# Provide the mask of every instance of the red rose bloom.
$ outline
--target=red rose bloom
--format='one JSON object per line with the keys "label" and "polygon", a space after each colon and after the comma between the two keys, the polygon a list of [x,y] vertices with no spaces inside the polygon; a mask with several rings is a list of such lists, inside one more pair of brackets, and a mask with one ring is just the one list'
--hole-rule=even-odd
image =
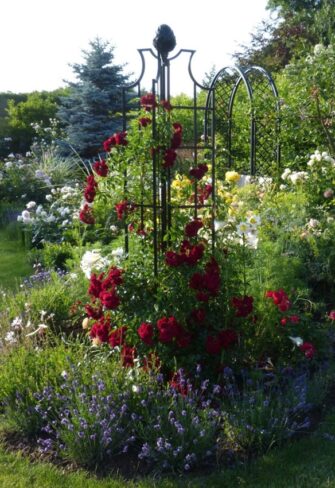
{"label": "red rose bloom", "polygon": [[114,266],[112,266],[108,272],[107,278],[103,281],[102,286],[103,289],[106,289],[120,285],[123,283],[123,278],[122,276],[123,270]]}
{"label": "red rose bloom", "polygon": [[166,111],[170,111],[172,110],[172,106],[170,102],[171,101],[166,100],[162,100],[161,99],[160,104]]}
{"label": "red rose bloom", "polygon": [[85,304],[85,309],[87,316],[94,319],[98,319],[102,317],[103,315],[102,307],[95,308],[88,304],[86,306]]}
{"label": "red rose bloom", "polygon": [[298,324],[300,321],[300,317],[297,315],[292,315],[288,317],[290,322],[293,324]]}
{"label": "red rose bloom", "polygon": [[118,220],[122,220],[127,210],[128,204],[127,200],[125,200],[115,204],[115,208],[117,213],[117,216]]}
{"label": "red rose bloom", "polygon": [[198,180],[202,179],[205,174],[208,170],[208,166],[205,164],[199,164],[196,168],[192,168],[189,172],[190,176]]}
{"label": "red rose bloom", "polygon": [[104,159],[97,161],[92,165],[93,169],[98,175],[102,177],[106,177],[109,169]]}
{"label": "red rose bloom", "polygon": [[177,133],[182,133],[183,129],[181,124],[178,122],[176,122],[172,124],[173,126],[174,132]]}
{"label": "red rose bloom", "polygon": [[89,334],[92,339],[95,338],[99,339],[102,342],[107,343],[108,341],[109,334],[110,330],[110,324],[109,320],[100,319],[100,321],[93,324]]}
{"label": "red rose bloom", "polygon": [[117,294],[115,289],[109,292],[108,291],[100,293],[99,297],[101,301],[102,305],[104,305],[106,309],[112,310],[116,309],[119,305],[120,304],[120,300]]}
{"label": "red rose bloom", "polygon": [[203,276],[201,273],[197,272],[195,272],[192,276],[189,283],[189,287],[196,290],[201,290],[203,287]]}
{"label": "red rose bloom", "polygon": [[158,340],[163,343],[167,343],[172,342],[172,340],[180,335],[181,331],[181,326],[173,316],[169,317],[163,317],[157,321],[157,328],[159,332]]}
{"label": "red rose bloom", "polygon": [[165,254],[165,261],[168,266],[173,267],[177,267],[183,264],[183,260],[182,256],[177,253],[173,251],[167,251]]}
{"label": "red rose bloom", "polygon": [[139,119],[139,122],[140,126],[145,127],[146,127],[153,122],[152,121],[149,117],[143,117]]}
{"label": "red rose bloom", "polygon": [[171,148],[167,149],[166,150],[163,157],[163,166],[164,168],[168,168],[173,166],[177,156],[177,154],[175,150]]}
{"label": "red rose bloom", "polygon": [[291,303],[286,293],[283,289],[280,289],[276,291],[271,291],[271,290],[266,292],[265,296],[269,298],[272,298],[273,302],[278,308],[281,312],[285,312],[286,311],[291,307]]}
{"label": "red rose bloom", "polygon": [[151,111],[153,107],[156,107],[157,105],[155,97],[153,93],[150,93],[141,97],[140,102],[141,106],[147,110],[145,111]]}
{"label": "red rose bloom", "polygon": [[92,203],[94,200],[96,193],[95,187],[93,186],[89,186],[89,185],[85,187],[84,192],[84,196],[86,200],[88,203]]}
{"label": "red rose bloom", "polygon": [[92,208],[87,204],[86,203],[81,211],[80,210],[79,217],[80,221],[81,221],[86,224],[93,224],[95,223],[95,219],[93,215]]}
{"label": "red rose bloom", "polygon": [[236,309],[235,316],[238,317],[246,317],[252,312],[253,308],[253,297],[249,296],[246,296],[242,297],[233,297],[232,300],[232,306]]}
{"label": "red rose bloom", "polygon": [[110,346],[113,348],[124,344],[127,327],[123,326],[112,331],[109,336],[108,341]]}
{"label": "red rose bloom", "polygon": [[185,235],[190,238],[196,236],[198,232],[203,226],[203,224],[201,220],[199,219],[195,219],[188,223],[185,227]]}
{"label": "red rose bloom", "polygon": [[182,140],[182,133],[180,132],[174,132],[171,139],[170,146],[172,150],[176,149],[181,146]]}
{"label": "red rose bloom", "polygon": [[316,351],[315,347],[312,343],[308,342],[304,342],[299,348],[303,353],[304,351],[305,356],[307,359],[311,359],[313,358]]}
{"label": "red rose bloom", "polygon": [[122,146],[126,146],[128,143],[127,139],[126,141],[127,132],[125,131],[117,133],[116,133],[103,142],[103,147],[106,152],[110,151],[112,147],[119,145]]}
{"label": "red rose bloom", "polygon": [[153,345],[153,327],[151,323],[145,322],[140,325],[140,326],[137,331],[139,336],[144,343],[148,345]]}
{"label": "red rose bloom", "polygon": [[95,179],[94,175],[89,175],[89,177],[88,175],[86,179],[87,185],[88,186],[93,186],[91,187],[96,188],[98,187],[98,183],[95,180]]}
{"label": "red rose bloom", "polygon": [[192,245],[188,240],[184,240],[181,245],[180,249],[183,260],[185,263],[191,266],[195,265],[203,256],[204,251],[204,247],[203,244]]}
{"label": "red rose bloom", "polygon": [[102,289],[102,284],[100,278],[97,277],[96,274],[93,273],[90,278],[90,282],[89,286],[88,293],[98,299]]}

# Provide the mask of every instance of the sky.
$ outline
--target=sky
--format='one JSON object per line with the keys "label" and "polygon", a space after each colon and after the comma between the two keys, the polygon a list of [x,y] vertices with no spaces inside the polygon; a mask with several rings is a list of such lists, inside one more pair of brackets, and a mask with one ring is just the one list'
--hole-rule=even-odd
{"label": "sky", "polygon": [[[137,79],[141,68],[141,63],[137,48],[153,48],[152,41],[159,25],[168,24],[174,32],[177,42],[174,54],[180,49],[192,49],[196,50],[192,63],[192,71],[197,81],[201,82],[214,65],[218,69],[232,64],[231,54],[238,49],[239,44],[247,44],[251,33],[262,20],[269,18],[269,13],[266,9],[267,0],[206,0],[200,2],[193,0],[99,0],[2,0],[0,6],[1,21],[0,34],[0,92],[14,92],[49,91],[66,85],[66,80],[73,81],[74,77],[69,64],[83,62],[83,50],[89,49],[89,42],[97,37],[109,42],[114,48],[114,62],[118,64],[126,64],[125,73],[133,73],[132,79]],[[176,64],[170,88],[173,94],[189,91],[187,67],[188,58],[182,55]],[[148,80],[144,80],[143,86],[150,86],[151,71],[155,66],[146,59]]]}

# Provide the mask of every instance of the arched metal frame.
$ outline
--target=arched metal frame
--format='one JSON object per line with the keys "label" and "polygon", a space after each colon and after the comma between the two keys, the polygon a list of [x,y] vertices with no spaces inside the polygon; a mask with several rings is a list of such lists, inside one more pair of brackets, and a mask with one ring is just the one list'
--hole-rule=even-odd
{"label": "arched metal frame", "polygon": [[[232,150],[234,117],[234,107],[237,94],[243,87],[247,93],[249,113],[245,118],[249,117],[249,167],[244,166],[243,170],[253,175],[263,173],[268,169],[266,162],[275,162],[279,167],[280,161],[280,104],[277,89],[271,76],[264,68],[258,66],[244,67],[227,67],[220,70],[212,81],[207,99],[206,108],[205,133],[208,138],[215,138],[219,134],[223,136],[227,156],[226,161],[226,168],[234,168],[234,151]],[[272,123],[262,123],[262,118],[267,118],[272,117]],[[220,127],[223,120],[227,126]],[[213,118],[209,119],[212,112]],[[266,140],[263,135],[267,135]]]}
{"label": "arched metal frame", "polygon": [[[192,72],[192,60],[196,50],[182,49],[169,59],[168,54],[156,53],[150,48],[138,50],[142,64],[141,72],[137,80],[122,88],[123,112],[123,130],[128,131],[128,112],[140,109],[139,99],[143,95],[141,85],[146,69],[145,54],[153,56],[157,63],[157,71],[155,76],[152,80],[151,91],[159,100],[171,101],[170,87],[171,63],[184,53],[189,54],[188,73],[193,85],[192,104],[185,106],[172,106],[175,114],[181,109],[191,110],[193,114],[193,139],[192,143],[183,144],[179,149],[188,149],[192,151],[192,167],[196,166],[198,162],[198,154],[205,149],[211,161],[211,171],[212,189],[210,203],[199,205],[197,197],[197,181],[194,185],[194,204],[177,205],[171,202],[171,182],[172,176],[170,167],[163,176],[160,166],[160,162],[155,151],[152,156],[152,200],[150,205],[144,205],[143,201],[135,203],[140,210],[141,222],[143,226],[144,218],[144,208],[152,209],[153,231],[153,263],[154,273],[157,277],[159,270],[159,254],[166,249],[167,243],[165,237],[172,225],[173,219],[173,212],[177,209],[189,209],[196,219],[200,208],[209,208],[211,215],[212,245],[214,250],[215,242],[215,232],[214,223],[216,203],[216,135],[223,129],[223,135],[226,140],[229,158],[227,162],[227,167],[232,167],[233,163],[232,141],[234,113],[233,112],[236,95],[242,84],[246,87],[250,106],[250,132],[249,171],[252,175],[256,174],[257,162],[257,121],[256,84],[260,87],[260,82],[257,77],[261,76],[262,82],[266,81],[266,88],[270,87],[275,102],[274,106],[275,120],[274,138],[272,142],[275,146],[274,152],[278,165],[280,160],[279,139],[279,107],[278,94],[271,76],[261,67],[239,68],[225,68],[219,71],[208,88],[197,82]],[[199,104],[197,89],[208,93],[205,105]],[[152,133],[154,140],[156,134],[155,109],[152,110]],[[129,243],[128,228],[126,224],[125,229],[125,252],[129,253]],[[201,111],[204,115],[204,126],[199,128],[197,115]],[[124,174],[124,192],[127,197],[127,170]],[[222,86],[229,86],[229,91],[221,90]]]}

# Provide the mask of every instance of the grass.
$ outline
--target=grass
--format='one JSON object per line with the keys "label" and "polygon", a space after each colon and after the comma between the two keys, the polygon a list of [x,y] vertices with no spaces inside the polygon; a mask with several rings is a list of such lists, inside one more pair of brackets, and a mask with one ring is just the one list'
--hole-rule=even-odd
{"label": "grass", "polygon": [[323,433],[335,435],[335,412],[329,414],[317,431],[310,436],[290,444],[281,449],[276,449],[258,459],[246,467],[231,469],[205,476],[191,476],[183,478],[171,478],[162,480],[146,479],[135,481],[124,480],[117,476],[100,479],[81,470],[73,472],[67,472],[63,469],[44,462],[31,462],[20,453],[7,453],[4,448],[0,448],[0,487],[9,488],[124,488],[227,488],[243,487],[254,488],[335,488],[335,441],[324,438]]}
{"label": "grass", "polygon": [[32,266],[28,263],[27,256],[27,251],[24,246],[19,229],[16,224],[12,223],[4,227],[0,228],[0,284],[1,288],[9,289],[13,289],[17,286],[20,279],[32,274]]}

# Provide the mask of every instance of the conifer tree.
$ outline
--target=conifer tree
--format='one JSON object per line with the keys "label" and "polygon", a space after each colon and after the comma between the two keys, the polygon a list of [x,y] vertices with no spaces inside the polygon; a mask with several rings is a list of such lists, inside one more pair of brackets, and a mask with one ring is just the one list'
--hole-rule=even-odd
{"label": "conifer tree", "polygon": [[70,64],[77,79],[77,82],[68,82],[70,90],[70,95],[62,99],[58,115],[65,128],[69,144],[84,157],[91,157],[96,155],[102,147],[102,142],[118,129],[122,128],[119,114],[122,104],[120,87],[127,82],[128,76],[123,73],[123,66],[113,64],[114,54],[114,48],[106,41],[97,38],[89,43],[90,49],[83,52],[84,64]]}

